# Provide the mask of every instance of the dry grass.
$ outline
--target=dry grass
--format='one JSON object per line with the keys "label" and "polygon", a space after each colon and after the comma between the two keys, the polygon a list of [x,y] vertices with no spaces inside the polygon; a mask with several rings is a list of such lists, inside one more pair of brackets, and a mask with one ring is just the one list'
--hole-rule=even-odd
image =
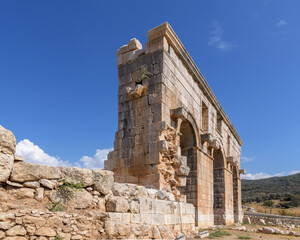
{"label": "dry grass", "polygon": [[[277,208],[273,207],[272,210],[272,214],[281,215],[292,216],[296,217],[300,217],[300,207],[295,208],[285,209]],[[264,205],[263,207],[263,203],[250,203],[252,204],[247,203],[246,206],[252,207],[259,213],[265,213],[270,214],[270,210],[267,206],[267,209]],[[275,205],[279,203],[279,200],[275,200],[274,199]],[[282,211],[283,210],[285,211]]]}

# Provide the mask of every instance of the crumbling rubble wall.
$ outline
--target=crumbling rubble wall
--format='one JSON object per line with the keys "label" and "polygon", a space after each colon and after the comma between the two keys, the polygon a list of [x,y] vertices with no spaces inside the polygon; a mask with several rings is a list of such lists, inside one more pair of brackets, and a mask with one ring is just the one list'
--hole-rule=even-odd
{"label": "crumbling rubble wall", "polygon": [[[75,167],[56,167],[33,164],[27,162],[21,157],[15,155],[15,139],[12,133],[0,126],[0,147],[1,151],[0,160],[0,180],[0,239],[16,240],[31,239],[43,240],[48,239],[123,239],[172,239],[183,233],[189,234],[195,229],[195,207],[191,204],[176,202],[173,193],[133,184],[119,183],[114,182],[113,171],[83,169]],[[11,159],[11,163],[7,163],[7,159]]]}

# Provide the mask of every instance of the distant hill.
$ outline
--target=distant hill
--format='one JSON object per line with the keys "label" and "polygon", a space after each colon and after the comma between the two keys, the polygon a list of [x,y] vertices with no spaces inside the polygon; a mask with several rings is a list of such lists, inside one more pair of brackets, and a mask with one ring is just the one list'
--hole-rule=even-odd
{"label": "distant hill", "polygon": [[286,195],[296,195],[296,194],[300,195],[300,173],[296,174],[282,177],[273,177],[264,179],[254,180],[242,180],[242,196],[243,202],[255,201],[256,200],[262,201],[268,199],[277,199]]}

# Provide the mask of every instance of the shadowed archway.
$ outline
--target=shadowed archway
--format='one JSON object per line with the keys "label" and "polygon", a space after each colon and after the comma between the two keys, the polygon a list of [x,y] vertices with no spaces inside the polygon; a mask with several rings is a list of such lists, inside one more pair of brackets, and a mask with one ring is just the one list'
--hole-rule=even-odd
{"label": "shadowed archway", "polygon": [[224,225],[225,223],[225,173],[224,171],[225,167],[224,156],[221,150],[220,149],[214,151],[213,164],[213,176],[214,186],[213,184],[214,190],[214,202],[213,206],[214,214],[214,224],[217,225]]}
{"label": "shadowed archway", "polygon": [[234,221],[235,223],[239,222],[239,197],[238,199],[239,193],[238,176],[238,172],[237,167],[234,166],[233,169],[232,178],[233,176],[233,205],[234,217]]}

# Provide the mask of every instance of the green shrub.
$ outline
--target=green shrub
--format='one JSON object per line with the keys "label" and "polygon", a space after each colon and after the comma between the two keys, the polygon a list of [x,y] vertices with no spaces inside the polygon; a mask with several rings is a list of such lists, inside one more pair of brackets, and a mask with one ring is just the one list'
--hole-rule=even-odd
{"label": "green shrub", "polygon": [[61,201],[58,201],[54,203],[50,203],[49,201],[48,206],[48,208],[50,211],[55,212],[64,211],[65,209],[65,208],[61,203]]}
{"label": "green shrub", "polygon": [[242,235],[237,238],[239,239],[252,239],[252,237],[243,235]]}
{"label": "green shrub", "polygon": [[221,230],[217,230],[217,231],[210,233],[210,235],[206,238],[210,239],[219,238],[225,236],[230,236],[231,234],[225,231]]}
{"label": "green shrub", "polygon": [[63,240],[65,238],[61,237],[63,236],[57,235],[55,236],[55,240]]}

